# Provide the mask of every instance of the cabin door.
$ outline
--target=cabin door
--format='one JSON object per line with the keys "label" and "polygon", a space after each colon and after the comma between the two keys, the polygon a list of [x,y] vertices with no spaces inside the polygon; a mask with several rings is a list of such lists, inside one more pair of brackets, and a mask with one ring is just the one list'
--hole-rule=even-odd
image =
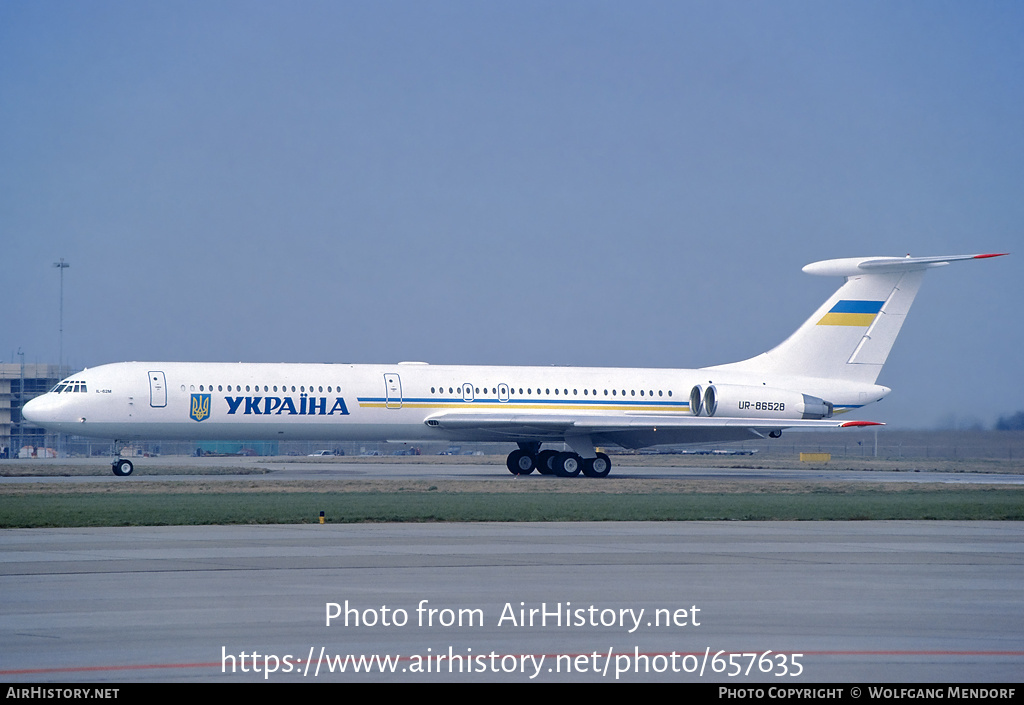
{"label": "cabin door", "polygon": [[167,395],[165,375],[163,371],[151,371],[148,373],[150,392],[150,405],[154,408],[162,408],[167,406]]}
{"label": "cabin door", "polygon": [[402,394],[400,378],[398,374],[390,373],[384,375],[386,408],[391,409],[400,409],[402,406]]}

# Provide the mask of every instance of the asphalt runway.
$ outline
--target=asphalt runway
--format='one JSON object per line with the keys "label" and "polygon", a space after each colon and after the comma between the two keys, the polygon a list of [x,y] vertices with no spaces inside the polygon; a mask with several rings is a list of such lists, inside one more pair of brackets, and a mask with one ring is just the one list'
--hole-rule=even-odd
{"label": "asphalt runway", "polygon": [[0,678],[6,682],[255,681],[519,682],[592,681],[758,682],[788,687],[814,682],[1018,682],[1024,675],[1024,619],[1020,611],[1024,577],[1024,522],[667,522],[651,523],[417,524],[39,529],[0,531]]}

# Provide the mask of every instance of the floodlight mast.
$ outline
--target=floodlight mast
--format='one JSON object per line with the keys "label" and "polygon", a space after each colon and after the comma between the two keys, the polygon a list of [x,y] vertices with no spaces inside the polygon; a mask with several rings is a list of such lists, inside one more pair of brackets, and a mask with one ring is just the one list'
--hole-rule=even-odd
{"label": "floodlight mast", "polygon": [[60,307],[59,330],[59,365],[58,376],[63,378],[64,374],[63,361],[63,277],[64,269],[69,268],[70,264],[65,262],[64,258],[60,258],[60,261],[53,263],[53,267],[60,269]]}

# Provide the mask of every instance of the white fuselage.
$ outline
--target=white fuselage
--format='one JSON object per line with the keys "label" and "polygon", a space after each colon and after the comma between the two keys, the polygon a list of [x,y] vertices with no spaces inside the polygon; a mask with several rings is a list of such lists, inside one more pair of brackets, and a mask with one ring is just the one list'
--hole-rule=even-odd
{"label": "white fuselage", "polygon": [[[402,363],[387,365],[321,364],[129,362],[105,365],[80,372],[25,407],[26,416],[55,431],[84,436],[121,439],[174,439],[422,441],[439,440],[515,441],[524,438],[546,440],[544,429],[523,430],[531,421],[569,415],[575,418],[613,419],[670,418],[692,419],[691,389],[715,385],[722,399],[716,418],[757,419],[756,426],[785,428],[795,419],[812,418],[801,405],[805,394],[826,399],[840,413],[878,399],[890,390],[876,385],[854,385],[819,379],[769,380],[715,370],[541,367],[455,366]],[[725,427],[721,423],[705,428],[663,429],[660,436],[649,430],[620,431],[613,442],[633,446],[751,437],[746,429]],[[514,415],[518,425],[431,424],[430,420],[461,412],[482,415]],[[594,433],[605,437],[608,423]],[[551,441],[565,434],[551,433]]]}

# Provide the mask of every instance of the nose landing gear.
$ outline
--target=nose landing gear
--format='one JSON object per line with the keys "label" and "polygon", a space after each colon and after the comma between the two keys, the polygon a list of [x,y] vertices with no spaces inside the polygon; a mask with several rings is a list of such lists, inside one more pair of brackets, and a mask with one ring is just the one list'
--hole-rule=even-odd
{"label": "nose landing gear", "polygon": [[125,477],[131,475],[134,469],[132,462],[123,458],[118,458],[112,462],[112,471],[114,475]]}
{"label": "nose landing gear", "polygon": [[126,477],[132,474],[134,467],[130,460],[120,457],[120,453],[125,446],[126,442],[114,439],[112,450],[113,459],[111,464],[111,468],[114,475],[121,477]]}

